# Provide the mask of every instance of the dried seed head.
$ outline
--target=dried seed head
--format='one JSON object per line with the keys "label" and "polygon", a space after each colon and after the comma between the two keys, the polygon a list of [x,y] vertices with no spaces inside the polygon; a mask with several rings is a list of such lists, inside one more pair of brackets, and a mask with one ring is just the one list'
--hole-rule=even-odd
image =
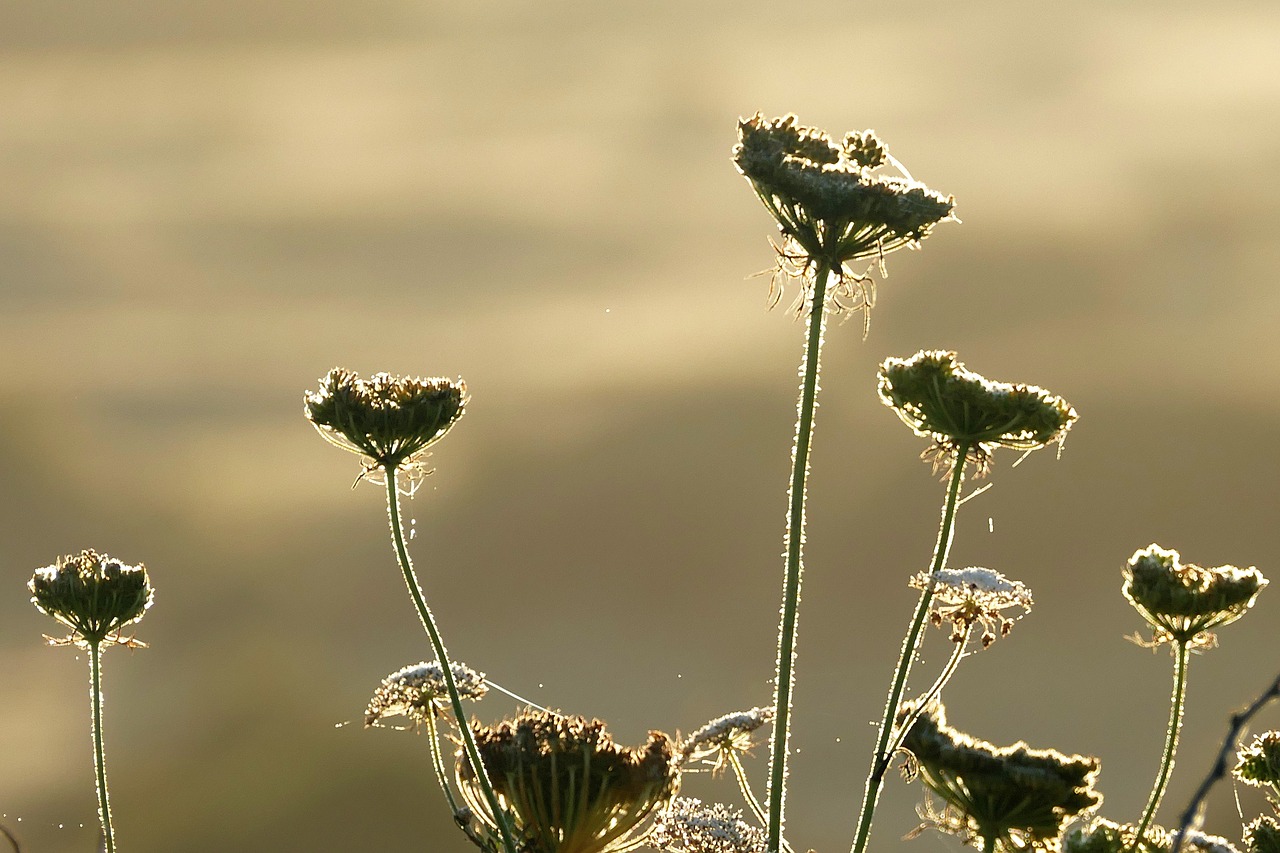
{"label": "dried seed head", "polygon": [[741,811],[716,803],[704,806],[700,799],[677,797],[659,813],[654,831],[646,843],[653,848],[674,853],[766,853],[767,835],[764,830],[745,822]]}
{"label": "dried seed head", "polygon": [[882,402],[893,409],[916,434],[934,442],[924,455],[936,465],[953,466],[961,446],[967,448],[966,461],[975,463],[980,477],[986,471],[991,453],[1000,446],[1029,452],[1055,442],[1061,444],[1078,415],[1066,401],[1036,386],[993,382],[967,369],[951,351],[921,351],[907,359],[888,358],[880,367],[879,392]]}
{"label": "dried seed head", "polygon": [[[438,661],[430,661],[407,666],[387,676],[375,691],[366,710],[365,727],[377,726],[386,717],[403,716],[411,720],[415,725],[425,723],[428,716],[446,707],[450,701],[443,670]],[[451,674],[462,699],[480,700],[488,691],[485,675],[457,662],[451,662]]]}
{"label": "dried seed head", "polygon": [[133,640],[120,638],[121,629],[140,620],[153,602],[154,594],[145,567],[127,565],[118,560],[91,550],[85,550],[77,554],[60,557],[55,564],[37,569],[28,584],[36,608],[72,629],[67,639],[49,641],[55,644],[96,645],[104,641],[130,645],[142,645]]}
{"label": "dried seed head", "polygon": [[[578,716],[566,717],[544,711],[526,710],[513,719],[491,727],[472,723],[476,746],[494,789],[526,853],[611,853],[636,846],[651,828],[650,818],[676,793],[680,773],[669,737],[659,732],[650,732],[647,744],[633,749],[616,745],[600,720],[587,720]],[[467,805],[483,827],[495,834],[497,825],[470,766],[460,752],[457,773],[459,786]]]}
{"label": "dried seed head", "polygon": [[[793,115],[768,120],[760,113],[739,122],[739,141],[733,151],[733,160],[777,222],[785,240],[780,250],[780,273],[804,279],[821,262],[839,279],[831,294],[833,309],[870,308],[873,295],[861,287],[866,277],[846,269],[844,265],[861,259],[877,259],[883,267],[883,256],[905,246],[918,245],[938,222],[951,218],[955,201],[910,178],[877,174],[873,171],[890,161],[886,148],[871,130],[848,134],[841,143],[834,142],[824,131],[799,125]],[[803,288],[801,303],[810,298],[811,283]]]}
{"label": "dried seed head", "polygon": [[368,469],[413,469],[429,447],[443,436],[464,413],[466,385],[462,381],[437,378],[396,377],[386,373],[379,373],[366,380],[343,368],[334,368],[320,383],[319,389],[304,394],[304,413],[324,438],[342,449],[365,456]]}
{"label": "dried seed head", "polygon": [[[1103,797],[1092,788],[1100,768],[1097,759],[1059,753],[1051,749],[1033,749],[1021,742],[1009,747],[998,748],[947,726],[943,707],[935,701],[916,718],[902,745],[911,753],[921,780],[946,803],[942,811],[929,810],[926,819],[935,827],[966,840],[993,839],[1006,849],[1049,846],[1058,836],[1066,819],[1095,809]],[[908,704],[898,717],[903,721],[914,709]]]}
{"label": "dried seed head", "polygon": [[679,742],[678,761],[700,761],[712,763],[714,772],[721,770],[727,760],[726,753],[745,753],[753,747],[753,732],[774,720],[775,709],[771,707],[756,707],[747,711],[733,712],[710,721]]}
{"label": "dried seed head", "polygon": [[1280,825],[1275,818],[1263,815],[1259,817],[1245,827],[1244,832],[1244,843],[1249,853],[1280,853]]}
{"label": "dried seed head", "polygon": [[1233,773],[1236,778],[1247,784],[1260,787],[1273,786],[1280,786],[1280,732],[1269,731],[1255,737],[1249,748],[1241,749],[1238,755],[1238,763]]}
{"label": "dried seed head", "polygon": [[1155,643],[1170,641],[1206,646],[1213,643],[1211,630],[1238,620],[1253,604],[1258,594],[1268,582],[1255,567],[1243,569],[1228,565],[1213,568],[1181,563],[1179,553],[1153,544],[1131,556],[1124,572],[1123,594],[1153,628]]}
{"label": "dried seed head", "polygon": [[[983,627],[982,644],[984,648],[989,647],[998,637],[1008,635],[1015,620],[1031,610],[1033,602],[1031,591],[1021,582],[1010,580],[1000,573],[984,568],[972,567],[964,569],[943,569],[933,574],[922,572],[912,577],[908,583],[914,588],[926,589],[931,583],[935,583],[930,619],[937,627],[949,622],[953,629],[953,637],[958,641],[965,639],[973,625],[977,624]],[[1020,613],[1012,617],[1004,612],[1014,608],[1020,609]]]}

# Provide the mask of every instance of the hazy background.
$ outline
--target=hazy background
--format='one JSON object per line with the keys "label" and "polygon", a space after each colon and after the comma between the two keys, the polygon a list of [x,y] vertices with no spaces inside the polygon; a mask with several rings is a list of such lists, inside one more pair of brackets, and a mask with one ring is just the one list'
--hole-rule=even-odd
{"label": "hazy background", "polygon": [[[811,487],[810,544],[801,624],[789,825],[797,849],[846,850],[891,666],[916,595],[904,580],[927,565],[942,493],[914,438],[874,397],[876,364],[924,348],[950,348],[989,377],[1038,383],[1070,399],[1082,416],[1062,456],[999,457],[991,491],[963,508],[952,565],[988,565],[1032,586],[1038,606],[1004,642],[966,662],[946,698],[953,723],[980,736],[1100,755],[1107,816],[1135,820],[1154,778],[1166,720],[1171,661],[1122,639],[1142,626],[1119,595],[1120,570],[1134,550],[1155,541],[1197,562],[1255,564],[1280,581],[1276,487],[1280,461],[1280,289],[1280,8],[1274,3],[956,3],[572,2],[9,0],[0,10],[0,817],[34,853],[91,852],[96,832],[83,654],[40,645],[56,626],[27,602],[33,569],[86,546],[150,567],[157,603],[136,632],[151,648],[106,656],[108,759],[122,851],[466,851],[431,777],[423,738],[351,725],[384,674],[431,656],[395,566],[378,488],[350,488],[358,463],[324,444],[302,417],[302,393],[331,367],[465,377],[473,399],[407,514],[417,520],[413,549],[452,653],[535,702],[602,718],[628,743],[771,700],[786,483],[802,325],[765,305],[772,224],[728,159],[739,115],[789,113],[835,132],[874,127],[917,178],[955,197],[962,224],[942,224],[920,253],[895,254],[866,343],[857,320],[829,332]],[[1162,818],[1171,822],[1210,763],[1230,712],[1280,670],[1279,589],[1193,665],[1184,746]],[[874,840],[877,849],[956,849],[932,834],[901,845],[921,793],[892,778]],[[1224,784],[1213,797],[1210,828],[1237,836],[1234,800]],[[922,689],[949,650],[934,631],[917,681]],[[487,721],[513,712],[515,703],[495,694],[475,709]],[[686,795],[730,795],[706,777],[687,777]],[[751,766],[763,791],[765,749]]]}

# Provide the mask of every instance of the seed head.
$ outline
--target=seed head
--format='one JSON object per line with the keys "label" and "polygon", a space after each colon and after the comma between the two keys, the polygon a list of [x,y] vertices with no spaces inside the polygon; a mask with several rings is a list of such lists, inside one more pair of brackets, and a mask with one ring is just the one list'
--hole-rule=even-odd
{"label": "seed head", "polygon": [[1269,787],[1280,786],[1280,732],[1269,731],[1255,737],[1249,747],[1241,750],[1238,755],[1238,763],[1233,773],[1236,778],[1249,785],[1260,787]]}
{"label": "seed head", "polygon": [[1275,818],[1264,815],[1259,817],[1245,827],[1244,832],[1244,843],[1249,853],[1280,853],[1280,825]]}
{"label": "seed head", "polygon": [[774,720],[775,709],[771,707],[756,707],[746,711],[730,713],[709,721],[680,742],[677,758],[678,762],[697,761],[711,763],[713,772],[721,771],[727,761],[726,753],[745,753],[753,747],[753,732]]}
{"label": "seed head", "polygon": [[[1051,749],[1032,749],[1022,742],[1001,749],[947,726],[943,707],[935,701],[916,718],[902,745],[913,755],[913,765],[926,785],[945,802],[941,811],[928,807],[924,816],[928,824],[968,841],[994,839],[1003,849],[1050,848],[1067,818],[1095,809],[1103,797],[1092,788],[1100,767],[1098,760],[1077,755],[1068,756]],[[899,714],[904,721],[914,709],[908,704]]]}
{"label": "seed head", "polygon": [[[404,667],[386,677],[375,691],[366,710],[365,727],[377,726],[385,717],[406,716],[416,725],[426,723],[428,715],[437,713],[449,704],[450,700],[442,667],[437,660]],[[461,699],[480,700],[489,691],[484,675],[459,662],[451,662],[451,671]]]}
{"label": "seed head", "polygon": [[334,445],[366,457],[367,472],[377,469],[414,469],[428,448],[442,437],[464,413],[466,385],[462,381],[437,378],[398,377],[379,372],[366,381],[346,369],[334,368],[320,383],[319,389],[304,394],[304,413],[324,438]]}
{"label": "seed head", "polygon": [[[871,308],[874,292],[862,287],[868,279],[844,266],[860,259],[877,259],[883,268],[883,256],[902,247],[919,245],[937,223],[951,217],[955,201],[908,177],[876,174],[875,170],[893,161],[884,145],[871,130],[846,135],[842,142],[833,141],[824,131],[799,125],[794,114],[769,120],[760,113],[739,122],[739,141],[733,151],[733,161],[777,222],[784,239],[779,251],[779,274],[804,279],[820,263],[826,264],[839,281],[829,294],[834,309]],[[806,304],[811,296],[812,282],[802,290],[800,305]]]}
{"label": "seed head", "polygon": [[37,569],[28,584],[32,602],[38,610],[71,628],[71,634],[64,639],[49,641],[57,645],[75,644],[83,646],[97,645],[105,641],[127,645],[141,646],[136,640],[120,638],[121,629],[140,620],[153,602],[154,594],[144,565],[131,566],[91,550],[84,550],[78,554],[59,557],[55,564]]}
{"label": "seed head", "polygon": [[979,477],[986,471],[992,451],[1001,446],[1030,452],[1053,442],[1061,444],[1078,415],[1066,401],[1036,386],[993,382],[967,369],[951,351],[921,351],[907,359],[889,358],[880,366],[879,391],[882,402],[893,409],[917,435],[933,440],[924,457],[933,459],[935,467],[954,465],[961,445],[967,448],[966,461],[976,463]]}
{"label": "seed head", "polygon": [[1131,556],[1124,573],[1123,594],[1154,629],[1154,644],[1169,641],[1206,646],[1213,643],[1212,629],[1236,621],[1252,606],[1258,594],[1268,582],[1255,567],[1243,569],[1228,565],[1213,568],[1181,563],[1179,553],[1153,544]]}
{"label": "seed head", "polygon": [[745,822],[741,811],[716,803],[704,806],[700,799],[677,797],[659,813],[654,830],[647,842],[653,848],[674,853],[766,853],[767,835],[762,829]]}
{"label": "seed head", "polygon": [[[975,623],[983,627],[981,641],[984,648],[988,648],[1000,636],[1006,636],[1012,628],[1015,618],[1019,618],[1031,609],[1033,602],[1031,592],[1022,582],[1010,580],[1001,574],[986,568],[973,567],[964,569],[943,569],[933,574],[922,572],[912,577],[908,583],[914,588],[925,589],[934,582],[931,617],[935,625],[952,624],[952,641],[961,642]],[[1022,611],[1015,617],[1006,616],[1004,611],[1017,607]]]}
{"label": "seed head", "polygon": [[[476,746],[494,789],[507,814],[525,853],[612,853],[637,846],[651,828],[650,818],[676,793],[680,774],[669,738],[660,732],[650,732],[647,744],[633,749],[616,745],[605,730],[604,722],[526,709],[513,720],[489,727],[473,723]],[[495,834],[497,825],[480,790],[472,769],[460,753],[457,772],[459,787],[468,806],[486,831]]]}

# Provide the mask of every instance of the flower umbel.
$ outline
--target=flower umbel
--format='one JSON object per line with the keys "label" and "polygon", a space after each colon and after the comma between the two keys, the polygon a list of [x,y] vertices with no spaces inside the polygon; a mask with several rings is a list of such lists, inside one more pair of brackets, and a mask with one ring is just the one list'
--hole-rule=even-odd
{"label": "flower umbel", "polygon": [[1263,815],[1259,817],[1246,826],[1244,832],[1244,842],[1249,853],[1280,853],[1280,825],[1275,818]]}
{"label": "flower umbel", "polygon": [[950,623],[953,629],[951,640],[962,642],[974,624],[982,625],[983,631],[980,641],[986,649],[1000,636],[1007,636],[1015,620],[1005,615],[1004,611],[1018,607],[1024,615],[1033,605],[1031,591],[1021,582],[1010,580],[1000,573],[985,568],[973,567],[964,569],[943,569],[933,574],[922,572],[912,577],[908,584],[915,589],[925,589],[932,581],[936,581],[930,617],[935,626]]}
{"label": "flower umbel", "polygon": [[[438,715],[448,708],[450,700],[442,669],[437,660],[407,666],[387,676],[376,690],[366,710],[365,727],[377,726],[385,717],[406,716],[416,725],[426,723],[428,715]],[[461,698],[479,700],[488,692],[484,674],[455,661],[451,663],[452,674]]]}
{"label": "flower umbel", "polygon": [[[632,749],[615,745],[601,721],[526,709],[513,720],[490,726],[472,724],[477,748],[501,804],[508,813],[521,850],[531,853],[612,853],[637,846],[652,827],[648,820],[673,796],[679,785],[679,771],[668,736],[651,731],[646,745]],[[495,831],[494,816],[475,784],[475,773],[461,755],[456,773],[464,801],[484,829]]]}
{"label": "flower umbel", "polygon": [[[979,837],[1010,852],[1030,847],[1047,849],[1060,833],[1064,820],[1097,807],[1103,797],[1092,788],[1100,767],[1098,760],[1077,755],[1068,756],[1051,749],[1032,749],[1024,743],[998,748],[947,726],[943,706],[935,702],[919,714],[902,744],[913,756],[912,765],[926,785],[943,799],[945,806],[941,811],[929,809],[925,816],[931,825],[969,841]],[[915,710],[908,704],[901,713],[904,718]]]}
{"label": "flower umbel", "polygon": [[[827,294],[834,310],[871,308],[875,301],[866,276],[847,269],[845,265],[860,259],[878,259],[883,267],[883,256],[905,246],[917,246],[938,222],[951,217],[955,201],[910,178],[875,173],[887,163],[897,164],[871,130],[849,133],[838,143],[821,130],[799,125],[794,114],[769,120],[759,113],[739,123],[739,141],[733,152],[734,162],[776,221],[783,236],[778,271],[783,276],[805,280],[821,262],[839,282]],[[807,304],[811,298],[812,281],[805,284],[798,305]]]}
{"label": "flower umbel", "polygon": [[991,381],[965,368],[951,351],[921,351],[907,359],[889,358],[880,366],[879,391],[882,402],[893,409],[916,434],[933,442],[922,456],[933,459],[935,467],[955,465],[959,447],[967,448],[966,461],[974,463],[980,477],[986,470],[992,453],[998,446],[1027,451],[1039,449],[1054,441],[1061,444],[1078,415],[1065,400],[1036,386]]}
{"label": "flower umbel", "polygon": [[442,437],[462,415],[465,407],[466,387],[463,381],[438,378],[397,377],[380,372],[365,380],[345,369],[334,368],[320,383],[320,389],[304,394],[304,413],[325,439],[343,449],[363,456],[368,460],[366,472],[381,468],[414,470],[428,448]]}
{"label": "flower umbel", "polygon": [[677,797],[659,813],[654,830],[647,842],[652,848],[679,853],[766,853],[766,835],[763,830],[744,821],[742,812],[717,803],[704,805],[700,799]]}
{"label": "flower umbel", "polygon": [[1233,775],[1242,782],[1252,786],[1277,788],[1280,784],[1280,732],[1269,731],[1255,737],[1250,746],[1239,751],[1237,765],[1233,771]]}
{"label": "flower umbel", "polygon": [[772,707],[758,707],[745,711],[730,713],[709,721],[680,742],[677,761],[699,761],[711,763],[715,772],[724,768],[727,754],[748,752],[753,745],[753,732],[774,720],[775,712]]}
{"label": "flower umbel", "polygon": [[1181,563],[1179,553],[1153,544],[1131,556],[1124,572],[1123,594],[1153,628],[1155,643],[1171,641],[1201,646],[1213,644],[1212,629],[1236,621],[1252,606],[1258,594],[1268,582],[1255,567],[1243,569],[1228,565],[1213,568]]}
{"label": "flower umbel", "polygon": [[58,645],[97,645],[105,641],[129,645],[142,645],[136,641],[119,637],[121,629],[140,620],[153,602],[154,593],[144,565],[132,566],[92,550],[84,550],[78,554],[61,557],[52,565],[37,569],[28,584],[36,608],[72,629],[65,639],[49,641]]}

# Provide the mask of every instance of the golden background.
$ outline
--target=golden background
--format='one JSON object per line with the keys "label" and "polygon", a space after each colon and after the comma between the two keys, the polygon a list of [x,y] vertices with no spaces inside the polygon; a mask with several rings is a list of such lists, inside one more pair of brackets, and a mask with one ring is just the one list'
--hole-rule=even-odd
{"label": "golden background", "polygon": [[[791,113],[835,133],[873,127],[917,178],[956,198],[961,224],[941,224],[920,252],[893,255],[866,343],[857,320],[829,329],[814,461],[788,824],[797,849],[847,850],[876,721],[915,595],[904,583],[929,558],[943,487],[915,457],[923,447],[874,396],[876,364],[924,348],[949,348],[989,378],[1037,383],[1071,400],[1082,416],[1062,456],[1000,454],[987,493],[963,508],[951,565],[986,565],[1029,584],[1038,604],[1007,640],[966,662],[946,695],[952,723],[982,737],[1100,755],[1107,817],[1136,820],[1156,771],[1167,713],[1171,663],[1122,639],[1143,626],[1119,595],[1120,570],[1134,550],[1155,541],[1196,562],[1254,564],[1278,580],[1280,153],[1280,8],[1273,3],[977,3],[543,2],[16,0],[0,11],[0,809],[31,853],[92,851],[96,835],[84,655],[40,645],[57,626],[30,606],[25,583],[35,568],[86,546],[150,567],[157,603],[136,632],[151,648],[106,655],[107,753],[120,849],[129,853],[389,850],[465,853],[431,777],[421,736],[359,727],[365,702],[384,674],[431,656],[394,564],[380,491],[351,485],[358,463],[324,444],[302,417],[302,393],[331,367],[465,377],[473,397],[466,416],[435,452],[435,474],[405,511],[417,522],[412,549],[452,653],[534,702],[602,718],[628,743],[770,700],[781,570],[780,550],[802,324],[765,305],[772,224],[728,159],[739,115]],[[1161,819],[1171,823],[1208,767],[1227,717],[1280,670],[1279,589],[1193,663],[1183,749]],[[872,843],[896,850],[921,793],[891,778]],[[1229,784],[1212,797],[1209,829],[1239,832]],[[922,690],[949,650],[934,631],[915,682]],[[728,786],[687,776],[685,794],[730,797]],[[492,721],[516,706],[494,693],[475,712]],[[929,833],[903,848],[956,849]],[[763,791],[765,748],[751,766]]]}

